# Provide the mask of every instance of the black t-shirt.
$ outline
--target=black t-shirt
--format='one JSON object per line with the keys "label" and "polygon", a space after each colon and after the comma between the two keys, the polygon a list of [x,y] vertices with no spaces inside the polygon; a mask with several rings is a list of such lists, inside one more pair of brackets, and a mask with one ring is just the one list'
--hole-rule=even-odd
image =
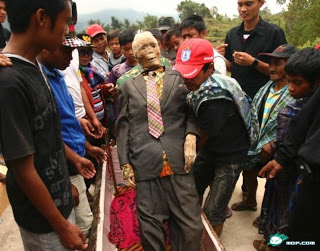
{"label": "black t-shirt", "polygon": [[208,152],[212,159],[216,162],[223,164],[234,164],[239,163],[244,160],[249,149],[249,137],[243,121],[234,103],[226,99],[217,99],[203,102],[200,106],[198,114],[198,124],[200,128],[209,138],[204,146],[204,150]]}
{"label": "black t-shirt", "polygon": [[34,156],[34,165],[38,174],[46,186],[55,204],[61,213],[67,219],[73,207],[73,202],[65,152],[61,134],[59,115],[57,111],[56,104],[43,75],[37,66],[19,56],[9,55],[14,66],[10,67],[0,68],[0,139],[3,155],[8,167],[7,180],[7,187],[8,195],[13,211],[16,222],[20,226],[31,232],[38,233],[46,233],[54,231],[47,221],[31,203],[16,183],[9,160],[15,160],[33,154]]}
{"label": "black t-shirt", "polygon": [[227,33],[225,41],[228,46],[226,47],[225,58],[231,62],[232,62],[232,71],[231,77],[235,78],[241,86],[244,91],[252,98],[253,98],[257,91],[269,80],[269,76],[262,73],[250,66],[241,66],[235,63],[234,62],[232,54],[236,51],[242,52],[246,52],[255,58],[260,53],[264,52],[269,53],[274,51],[279,46],[287,43],[283,30],[278,26],[265,21],[260,18],[259,22],[248,38],[244,42],[244,32],[245,34],[243,23],[239,26],[234,27]]}

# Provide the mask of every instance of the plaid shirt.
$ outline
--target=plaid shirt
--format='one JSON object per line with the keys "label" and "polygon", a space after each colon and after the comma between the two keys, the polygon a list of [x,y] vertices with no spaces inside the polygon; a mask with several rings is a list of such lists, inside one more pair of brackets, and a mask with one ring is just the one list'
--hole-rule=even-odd
{"label": "plaid shirt", "polygon": [[[291,97],[287,89],[286,89],[283,94],[279,97],[280,99],[276,104],[270,111],[268,119],[265,123],[264,127],[260,130],[258,138],[258,143],[254,151],[257,155],[261,152],[261,148],[266,144],[269,142],[276,140],[277,117],[279,111],[283,109],[289,104],[294,102],[296,100],[292,97]],[[257,111],[260,111],[261,105],[265,105],[266,104],[262,104],[264,96],[270,91],[270,89],[274,83],[274,82],[270,80],[262,87],[259,90],[256,94],[253,100],[252,105],[254,105],[255,106]]]}

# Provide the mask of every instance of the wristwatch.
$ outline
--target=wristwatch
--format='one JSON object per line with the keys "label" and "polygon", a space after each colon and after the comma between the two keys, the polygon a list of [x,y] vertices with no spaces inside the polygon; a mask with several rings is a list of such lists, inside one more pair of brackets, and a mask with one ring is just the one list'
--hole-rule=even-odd
{"label": "wristwatch", "polygon": [[256,68],[257,64],[258,66],[259,60],[256,58],[254,58],[254,60],[251,66],[252,68]]}

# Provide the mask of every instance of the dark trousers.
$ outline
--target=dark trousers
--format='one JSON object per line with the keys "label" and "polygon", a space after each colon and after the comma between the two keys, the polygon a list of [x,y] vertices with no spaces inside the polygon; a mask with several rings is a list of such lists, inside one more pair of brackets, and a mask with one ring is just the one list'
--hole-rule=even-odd
{"label": "dark trousers", "polygon": [[187,175],[172,175],[165,177],[149,180],[137,182],[136,189],[137,194],[136,197],[137,210],[140,226],[140,236],[143,249],[149,251],[166,251],[166,231],[163,222],[168,220],[169,226],[169,234],[172,251],[199,251],[202,231],[201,213],[198,195],[196,190],[193,176],[189,174]]}
{"label": "dark trousers", "polygon": [[297,250],[302,251],[306,250],[311,251],[315,250],[320,251],[320,230],[319,232],[320,224],[320,183],[311,182],[306,178],[298,191],[296,203],[290,215],[289,222],[288,237],[289,237],[288,241],[316,241],[314,246],[289,245],[285,246],[285,250]]}

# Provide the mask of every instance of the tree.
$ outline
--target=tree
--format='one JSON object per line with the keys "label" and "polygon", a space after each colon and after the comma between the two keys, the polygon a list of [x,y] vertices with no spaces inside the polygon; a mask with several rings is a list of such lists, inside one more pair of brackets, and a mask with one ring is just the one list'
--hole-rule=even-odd
{"label": "tree", "polygon": [[[88,22],[88,26],[92,25],[93,24],[98,24],[102,26],[104,30],[108,31],[111,30],[109,23],[108,25],[106,25],[99,19],[93,20],[95,19],[90,19]],[[85,31],[82,32],[85,33]]]}
{"label": "tree", "polygon": [[113,30],[117,29],[121,30],[124,25],[123,24],[120,20],[113,16],[111,16],[111,26]]}
{"label": "tree", "polygon": [[185,0],[178,4],[177,6],[177,10],[179,14],[179,18],[182,20],[187,17],[192,15],[195,14],[199,15],[205,18],[206,17],[212,17],[212,16],[209,9],[202,3],[202,4],[197,3],[190,0]]}
{"label": "tree", "polygon": [[124,19],[124,25],[125,29],[129,29],[131,25],[130,21],[128,19]]}
{"label": "tree", "polygon": [[148,15],[144,17],[144,22],[143,20],[146,29],[148,30],[152,28],[156,28],[158,25],[158,20],[157,16],[154,16],[147,14]]}
{"label": "tree", "polygon": [[320,31],[320,21],[319,17],[320,9],[320,0],[290,0],[288,7],[288,11],[284,14],[285,20],[285,28],[287,39],[291,43],[297,46],[301,46],[309,41],[312,41],[319,37]]}

